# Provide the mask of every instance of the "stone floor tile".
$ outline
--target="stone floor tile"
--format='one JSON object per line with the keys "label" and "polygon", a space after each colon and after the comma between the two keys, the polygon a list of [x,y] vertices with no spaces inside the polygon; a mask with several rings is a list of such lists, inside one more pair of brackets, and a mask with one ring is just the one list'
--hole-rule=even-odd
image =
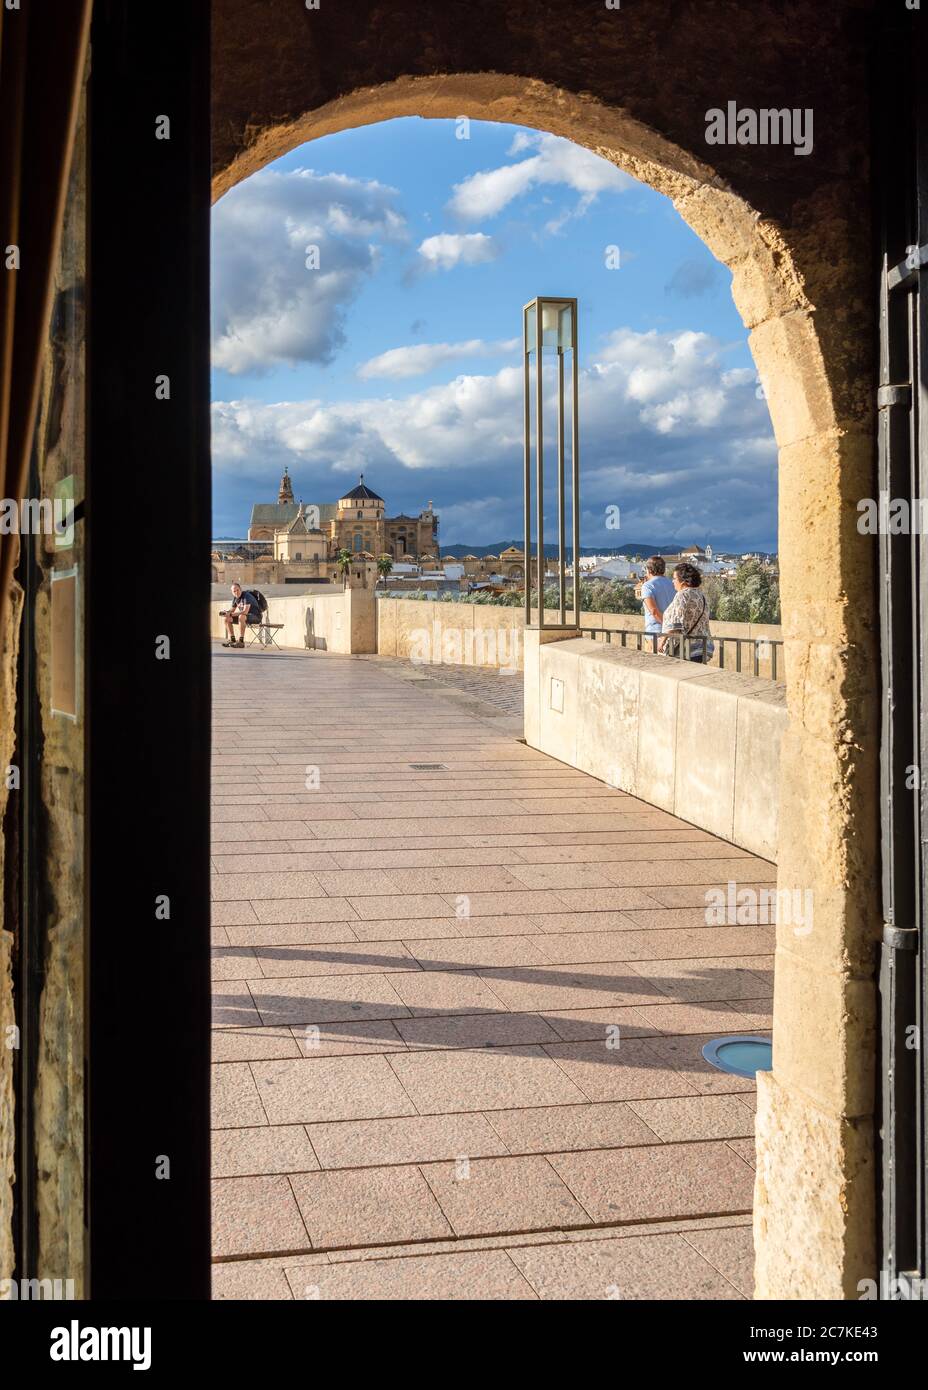
{"label": "stone floor tile", "polygon": [[318,1170],[319,1165],[305,1129],[301,1125],[265,1126],[257,1128],[238,1128],[213,1131],[211,1141],[213,1178],[219,1178]]}
{"label": "stone floor tile", "polygon": [[595,1222],[650,1220],[750,1210],[753,1198],[754,1173],[725,1143],[702,1142],[594,1151],[553,1156],[549,1161]]}
{"label": "stone floor tile", "polygon": [[259,1016],[255,1021],[268,1025],[301,1026],[331,1022],[361,1021],[409,1016],[410,1012],[402,1002],[390,983],[393,978],[391,974],[355,975],[251,980],[250,987]]}
{"label": "stone floor tile", "polygon": [[244,1027],[260,1025],[262,1021],[247,984],[243,981],[214,982],[212,986],[212,1027],[233,1026]]}
{"label": "stone floor tile", "polygon": [[651,1007],[623,1007],[547,1011],[544,1016],[561,1041],[580,1041],[603,1042],[610,1038],[626,1039],[638,1037],[649,1037],[657,1035],[661,1030],[651,1022]]}
{"label": "stone floor tile", "polygon": [[470,1014],[481,1012],[499,1013],[506,1010],[506,1005],[500,1001],[493,989],[477,974],[462,970],[445,972],[437,970],[418,970],[391,975],[390,981],[399,999],[413,1017],[429,1015]]}
{"label": "stone floor tile", "polygon": [[460,1048],[485,1049],[543,1043],[558,1040],[558,1035],[546,1020],[537,1015],[525,1013],[479,1013],[467,1015],[445,1015],[422,1017],[405,1020],[396,1020],[395,1027],[410,1050]]}
{"label": "stone floor tile", "polygon": [[729,1001],[739,998],[750,999],[767,995],[770,986],[763,973],[765,957],[709,957],[700,959],[637,961],[634,967],[641,976],[656,986],[666,996],[680,1002]]}
{"label": "stone floor tile", "polygon": [[219,901],[213,898],[211,909],[211,925],[215,927],[225,927],[258,922],[250,901]]}
{"label": "stone floor tile", "polygon": [[[632,961],[651,959],[655,954],[651,944],[651,933],[640,931],[588,931],[578,930],[572,933],[547,933],[538,948],[547,958],[550,964],[578,964],[588,962]],[[581,929],[583,924],[581,915],[577,924]]]}
{"label": "stone floor tile", "polygon": [[311,1275],[315,1280],[316,1296],[322,1299],[352,1301],[495,1301],[535,1300],[536,1294],[503,1250],[473,1251],[455,1251],[449,1254],[423,1252],[417,1255],[377,1260],[345,1260],[319,1271],[311,1267],[305,1272],[288,1268],[287,1275],[294,1298],[301,1298]]}
{"label": "stone floor tile", "polygon": [[234,947],[221,947],[211,949],[211,979],[216,982],[231,980],[243,980],[255,975],[258,971],[254,954],[250,948],[236,946]]}
{"label": "stone floor tile", "polygon": [[232,1062],[212,1065],[211,1070],[211,1124],[214,1129],[241,1126],[267,1126],[267,1118],[247,1062]]}
{"label": "stone floor tile", "polygon": [[544,934],[563,933],[574,935],[581,933],[602,932],[640,932],[640,928],[632,915],[617,911],[586,911],[582,912],[571,912],[539,914],[536,919],[539,928]]}
{"label": "stone floor tile", "polygon": [[436,1115],[312,1124],[307,1131],[320,1164],[325,1169],[368,1167],[381,1165],[421,1163],[469,1157],[481,1157],[508,1153],[507,1146],[482,1115],[465,1114],[461,1115]]}
{"label": "stone floor tile", "polygon": [[472,915],[455,920],[457,934],[463,938],[501,937],[508,935],[525,936],[542,934],[541,923],[545,920],[542,914],[534,916],[523,914],[501,916],[497,915],[480,916]]}
{"label": "stone floor tile", "polygon": [[557,892],[563,889],[588,888],[601,888],[614,886],[613,880],[596,865],[589,863],[527,863],[523,865],[514,864],[510,872],[527,889],[549,889]]}
{"label": "stone floor tile", "polygon": [[[284,841],[313,838],[305,820],[295,817],[291,820],[284,822],[278,820],[268,821],[246,815],[242,819],[250,822],[247,828],[247,837],[249,841]],[[241,841],[243,833],[241,824],[224,824],[213,822],[211,826],[211,840],[214,854],[223,852],[219,847],[226,842],[233,841],[237,843]],[[250,808],[240,808],[246,812]]]}
{"label": "stone floor tile", "polygon": [[673,959],[748,956],[770,956],[775,949],[775,926],[728,927],[724,926],[704,926],[696,928],[677,930],[650,930],[643,934],[650,939],[652,958]]}
{"label": "stone floor tile", "polygon": [[217,1257],[309,1249],[310,1242],[288,1179],[283,1176],[250,1176],[218,1179],[212,1183],[212,1233],[213,1253]]}
{"label": "stone floor tile", "polygon": [[393,882],[392,877],[382,870],[370,869],[343,869],[336,867],[333,871],[317,873],[316,877],[326,893],[331,896],[348,897],[360,895],[388,895],[398,891]]}
{"label": "stone floor tile", "polygon": [[315,874],[307,871],[270,873],[258,871],[250,871],[246,873],[225,873],[211,876],[211,896],[213,902],[232,901],[248,901],[323,897],[324,893]]}
{"label": "stone floor tile", "polygon": [[618,1046],[613,1045],[614,1039],[607,1037],[601,1041],[546,1044],[545,1050],[590,1101],[610,1101],[670,1097],[693,1094],[693,1089],[680,1073],[660,1059],[650,1048],[651,1040],[618,1038]]}
{"label": "stone floor tile", "polygon": [[634,970],[631,963],[593,963],[576,966],[513,967],[482,970],[481,975],[509,1010],[539,1012],[579,1008],[632,1006],[661,1001],[666,997]]}
{"label": "stone floor tile", "polygon": [[382,1055],[363,1055],[255,1062],[250,1067],[270,1124],[308,1124],[329,1120],[368,1118],[415,1114],[417,1109]]}
{"label": "stone floor tile", "polygon": [[735,1289],[700,1253],[687,1245],[682,1235],[655,1235],[591,1240],[580,1234],[575,1242],[509,1249],[510,1257],[540,1298],[548,1300],[608,1300],[631,1301],[654,1300],[727,1300],[739,1297]]}
{"label": "stone floor tile", "polygon": [[730,1148],[744,1161],[749,1164],[752,1169],[756,1168],[756,1141],[753,1137],[749,1139],[735,1139],[727,1141]]}
{"label": "stone floor tile", "polygon": [[560,899],[561,905],[557,910],[562,911],[566,908],[576,912],[593,911],[623,911],[638,908],[654,908],[660,905],[651,893],[635,887],[612,887],[610,888],[585,888],[560,890],[557,895]]}
{"label": "stone floor tile", "polygon": [[586,1097],[540,1046],[527,1045],[513,1049],[467,1050],[397,1054],[389,1058],[390,1064],[419,1113],[448,1113],[582,1102]]}
{"label": "stone floor tile", "polygon": [[[460,915],[473,917],[486,916],[505,916],[511,914],[529,915],[542,914],[549,912],[563,913],[566,906],[562,896],[546,890],[534,891],[525,889],[520,891],[496,892],[474,892],[467,895],[467,912]],[[453,910],[456,905],[456,895],[446,895],[446,902]]]}
{"label": "stone floor tile", "polygon": [[653,1100],[633,1100],[628,1103],[634,1112],[663,1142],[741,1138],[753,1133],[753,1119],[749,1109],[740,1098],[733,1095],[698,1095],[673,1099]]}
{"label": "stone floor tile", "polygon": [[[232,945],[246,945],[256,947],[269,947],[311,945],[357,941],[357,936],[353,928],[355,924],[340,921],[324,922],[253,924],[226,928]],[[319,903],[324,900],[312,900]]]}
{"label": "stone floor tile", "polygon": [[259,922],[266,925],[277,924],[320,923],[328,922],[351,923],[357,915],[346,899],[322,896],[313,898],[283,898],[254,901],[252,905]]}
{"label": "stone floor tile", "polygon": [[436,867],[395,868],[388,871],[395,890],[404,893],[450,893],[455,895],[481,891],[522,891],[523,885],[511,870],[501,866],[465,867]]}
{"label": "stone floor tile", "polygon": [[768,1000],[741,1000],[733,1001],[732,1007],[739,1016],[737,1031],[748,1033],[771,1033],[773,1026],[773,1002],[772,998]]}
{"label": "stone floor tile", "polygon": [[675,1035],[668,1034],[647,1040],[652,1051],[668,1065],[673,1066],[685,1079],[695,1092],[702,1094],[717,1094],[753,1092],[756,1086],[753,1080],[722,1071],[706,1060],[702,1050],[705,1045],[726,1032],[743,1031],[740,1027],[733,1028],[723,1027],[716,1032]]}
{"label": "stone floor tile", "polygon": [[406,918],[410,925],[408,936],[420,935],[415,925],[417,919],[447,916],[449,906],[444,897],[434,894],[404,895],[398,893],[394,896],[382,896],[376,895],[348,898],[355,915],[361,920]]}
{"label": "stone floor tile", "polygon": [[[723,880],[712,884],[693,886],[655,886],[649,890],[657,905],[667,908],[700,908],[704,911],[707,904],[707,889],[713,887],[727,891],[727,881]],[[776,884],[760,880],[741,884],[757,889],[769,888],[775,892]]]}
{"label": "stone floor tile", "polygon": [[739,1014],[732,1004],[724,1001],[711,1001],[706,1003],[692,1004],[679,1003],[649,1004],[642,1007],[641,1013],[653,1027],[653,1031],[659,1034],[700,1034],[710,1032],[722,1033],[744,1031],[743,1016]]}
{"label": "stone floor tile", "polygon": [[333,1171],[294,1175],[290,1181],[314,1248],[358,1246],[376,1241],[381,1243],[439,1238],[450,1234],[450,1227],[422,1174],[416,1166]]}
{"label": "stone floor tile", "polygon": [[548,1153],[654,1143],[655,1135],[645,1122],[636,1115],[629,1104],[608,1102],[601,1104],[579,1104],[488,1112],[486,1118],[513,1154]]}
{"label": "stone floor tile", "polygon": [[300,1056],[317,1057],[370,1054],[406,1050],[406,1045],[396,1030],[396,1021],[384,1020],[324,1023],[293,1027],[288,1031]]}
{"label": "stone floor tile", "polygon": [[752,1299],[754,1294],[754,1244],[752,1228],[741,1226],[685,1233],[682,1238],[726,1278],[747,1299]]}
{"label": "stone floor tile", "polygon": [[[260,870],[268,872],[293,872],[337,869],[339,866],[331,853],[306,851],[294,852],[288,848],[271,852],[266,851],[263,847],[257,863]],[[242,860],[236,856],[213,854],[213,869],[219,873],[242,871]]]}
{"label": "stone floor tile", "polygon": [[241,1301],[263,1300],[288,1301],[294,1298],[282,1264],[262,1261],[234,1260],[227,1262],[215,1262],[212,1267],[212,1299],[220,1301],[226,1300]]}
{"label": "stone floor tile", "polygon": [[300,1056],[299,1047],[289,1030],[285,1028],[260,1028],[244,1029],[234,1028],[213,1030],[211,1038],[212,1063],[259,1060]]}
{"label": "stone floor tile", "polygon": [[254,958],[261,973],[266,978],[323,976],[352,974],[365,974],[417,970],[417,962],[407,948],[401,942],[348,942],[254,948]]}
{"label": "stone floor tile", "polygon": [[410,956],[426,970],[470,970],[500,966],[525,965],[543,965],[549,962],[539,941],[512,935],[505,935],[498,938],[481,938],[458,939],[451,943],[446,940],[427,940],[405,939]]}
{"label": "stone floor tile", "polygon": [[544,1157],[528,1156],[429,1165],[423,1169],[424,1175],[456,1235],[463,1236],[489,1233],[546,1230],[588,1224],[587,1214],[575,1200],[568,1188]]}

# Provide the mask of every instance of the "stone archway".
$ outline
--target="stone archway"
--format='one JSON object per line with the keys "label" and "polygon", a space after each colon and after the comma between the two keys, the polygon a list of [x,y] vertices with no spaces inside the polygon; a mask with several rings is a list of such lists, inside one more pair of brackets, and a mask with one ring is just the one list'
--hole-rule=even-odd
{"label": "stone archway", "polygon": [[[595,80],[569,91],[533,76],[468,71],[468,37],[461,38],[456,69],[408,76],[400,49],[391,58],[396,75],[384,82],[382,57],[344,56],[346,91],[331,96],[318,74],[320,51],[337,71],[344,34],[318,38],[288,19],[269,41],[278,60],[279,90],[274,94],[273,60],[257,76],[252,45],[236,67],[236,49],[218,38],[214,126],[217,130],[215,197],[291,148],[322,135],[399,116],[470,118],[524,125],[562,135],[596,152],[662,193],[733,275],[733,292],[766,394],[779,448],[781,587],[787,653],[789,726],[781,766],[779,887],[813,892],[814,930],[801,938],[785,925],[777,933],[774,1072],[760,1078],[755,1216],[757,1297],[847,1298],[876,1270],[874,1170],[875,945],[879,928],[877,786],[878,664],[872,550],[856,531],[856,501],[874,494],[868,242],[847,211],[868,189],[849,152],[858,147],[864,165],[864,128],[830,130],[826,146],[846,145],[843,163],[823,159],[814,175],[806,162],[781,152],[761,178],[738,149],[701,147],[703,111],[737,90],[758,91],[757,37],[778,11],[766,2],[752,8],[748,33],[734,17],[711,70],[706,34],[696,32],[683,96],[665,86],[650,99],[632,69],[666,60],[632,23],[615,63],[630,85],[624,104],[587,94],[605,86],[595,31],[579,42]],[[789,101],[758,103],[793,106],[827,100],[829,84],[854,81],[862,56],[849,39],[829,67],[814,64],[833,35],[833,17],[810,36]],[[295,68],[294,44],[317,61],[302,77]],[[430,52],[419,23],[410,32],[421,51]],[[663,13],[667,6],[645,3],[640,10]],[[444,48],[455,56],[454,40],[443,34]],[[813,7],[801,7],[812,28]]]}

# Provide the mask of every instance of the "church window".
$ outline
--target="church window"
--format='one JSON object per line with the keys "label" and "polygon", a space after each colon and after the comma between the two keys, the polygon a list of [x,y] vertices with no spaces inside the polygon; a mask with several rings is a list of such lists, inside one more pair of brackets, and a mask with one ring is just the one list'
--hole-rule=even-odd
{"label": "church window", "polygon": [[362,534],[358,533],[354,535],[353,543],[353,547],[356,552],[362,550],[363,539]]}

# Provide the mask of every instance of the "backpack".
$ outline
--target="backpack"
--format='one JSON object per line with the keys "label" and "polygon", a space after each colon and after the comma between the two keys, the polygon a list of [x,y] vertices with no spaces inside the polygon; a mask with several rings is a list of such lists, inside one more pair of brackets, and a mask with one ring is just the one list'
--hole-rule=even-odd
{"label": "backpack", "polygon": [[265,596],[257,589],[252,589],[247,591],[255,602],[259,610],[262,615],[266,613],[268,609],[268,602]]}

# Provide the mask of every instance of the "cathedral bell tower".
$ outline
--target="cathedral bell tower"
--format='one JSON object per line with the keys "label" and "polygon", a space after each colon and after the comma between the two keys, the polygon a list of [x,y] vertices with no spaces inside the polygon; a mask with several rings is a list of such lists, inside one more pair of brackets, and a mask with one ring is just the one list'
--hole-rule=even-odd
{"label": "cathedral bell tower", "polygon": [[295,501],[291,481],[286,466],[281,481],[278,496],[278,504],[291,504]]}

